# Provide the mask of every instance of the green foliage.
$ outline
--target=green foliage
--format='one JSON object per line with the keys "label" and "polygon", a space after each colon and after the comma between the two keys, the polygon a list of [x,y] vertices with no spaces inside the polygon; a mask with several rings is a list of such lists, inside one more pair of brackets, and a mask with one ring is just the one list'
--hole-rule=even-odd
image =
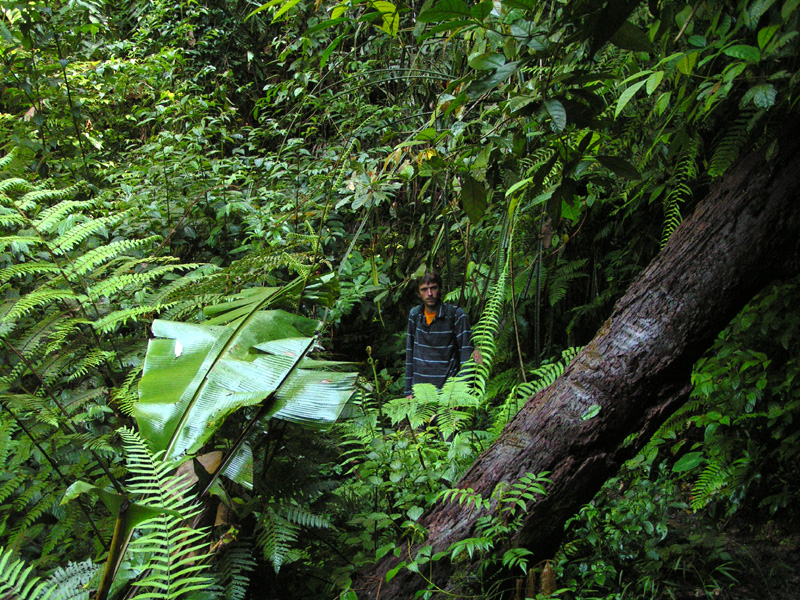
{"label": "green foliage", "polygon": [[[142,285],[178,268],[172,265],[158,266],[144,260],[143,250],[153,247],[153,237],[113,242],[114,228],[126,215],[103,215],[104,207],[100,199],[75,201],[68,199],[81,191],[81,185],[59,190],[37,188],[20,179],[3,180],[2,210],[5,218],[0,243],[9,250],[4,256],[1,282],[5,293],[0,321],[0,341],[3,345],[2,371],[3,423],[18,423],[10,434],[8,464],[36,474],[33,478],[5,479],[5,495],[16,498],[16,509],[7,504],[0,519],[4,524],[25,514],[14,528],[2,528],[9,544],[21,549],[37,538],[43,544],[39,560],[46,563],[65,538],[89,541],[100,534],[85,507],[58,508],[59,493],[84,471],[104,470],[106,483],[116,481],[111,469],[118,460],[113,449],[112,412],[104,400],[129,361],[135,332],[130,326],[158,310],[159,306],[136,307],[132,296]],[[43,523],[55,516],[57,525],[45,528]],[[76,547],[78,559],[85,550],[80,542]]]}
{"label": "green foliage", "polygon": [[244,315],[235,318],[230,327],[155,321],[153,331],[158,337],[149,344],[139,388],[141,398],[133,407],[138,424],[153,448],[165,451],[169,460],[184,454],[193,454],[207,441],[230,414],[243,407],[266,402],[261,418],[272,416],[299,421],[333,422],[352,393],[353,374],[319,370],[320,365],[306,357],[316,341],[311,336],[320,324],[316,321],[281,311],[261,311],[267,300],[253,304]]}
{"label": "green foliage", "polygon": [[[786,486],[786,479],[792,479],[797,456],[794,446],[795,435],[790,424],[795,421],[798,402],[796,351],[799,330],[797,317],[790,308],[797,299],[797,282],[793,281],[767,289],[738,315],[719,337],[706,357],[698,363],[692,377],[695,386],[691,400],[664,425],[651,445],[671,443],[674,453],[684,456],[673,467],[677,473],[697,473],[692,492],[691,506],[697,510],[721,501],[721,510],[730,514],[739,509],[747,497],[773,512],[792,504],[792,494]],[[687,436],[693,429],[702,432],[703,443],[693,443]]]}
{"label": "green foliage", "polygon": [[245,600],[249,581],[248,574],[254,570],[257,564],[252,557],[249,545],[235,542],[221,554],[219,563],[216,568],[220,583],[223,588],[223,597],[227,600]]}
{"label": "green foliage", "polygon": [[[590,339],[626,286],[668,238],[692,202],[751,145],[775,154],[774,134],[797,104],[798,13],[795,1],[688,5],[670,0],[639,8],[624,3],[466,4],[444,0],[413,9],[386,2],[312,6],[304,2],[250,3],[172,4],[160,0],[131,4],[68,3],[61,6],[4,4],[2,28],[3,81],[0,126],[7,154],[0,158],[0,290],[0,541],[43,570],[101,554],[112,522],[81,499],[60,506],[60,493],[81,476],[104,488],[124,475],[116,428],[132,423],[149,324],[155,315],[206,333],[245,316],[279,289],[273,308],[325,322],[336,359],[380,362],[336,433],[345,441],[339,458],[332,436],[259,419],[255,393],[224,421],[212,415],[214,435],[199,433],[193,441],[235,451],[225,472],[239,474],[210,488],[231,509],[217,527],[219,563],[225,562],[227,535],[249,541],[250,560],[280,566],[275,595],[313,596],[354,567],[330,548],[346,548],[354,563],[369,560],[401,534],[415,540],[424,534],[417,521],[432,499],[455,481],[529,396],[560,373],[577,347]],[[771,511],[792,506],[792,474],[794,430],[793,341],[779,351],[745,333],[766,326],[776,341],[793,328],[788,304],[773,330],[758,318],[741,320],[741,333],[696,370],[693,399],[638,461],[653,465],[659,449],[672,448],[677,476],[696,478],[691,505],[729,512],[754,497]],[[452,298],[471,314],[484,361],[440,393],[422,388],[414,402],[394,398],[401,363],[400,340],[414,274],[421,264],[440,268]],[[231,597],[243,597],[249,570],[221,569]],[[503,562],[514,568],[525,564],[523,549],[512,549]],[[638,578],[629,589],[652,595],[656,589]],[[236,445],[245,423],[253,423],[249,444]],[[331,365],[314,363],[321,378]],[[774,302],[794,293],[781,288]]]}
{"label": "green foliage", "polygon": [[526,401],[539,391],[551,385],[557,378],[561,376],[571,360],[580,352],[581,347],[572,347],[563,351],[559,360],[552,362],[546,362],[528,372],[531,379],[523,383],[519,383],[514,386],[503,403],[495,409],[493,422],[490,430],[495,436],[499,436],[503,428],[509,423]]}
{"label": "green foliage", "polygon": [[556,558],[560,585],[582,598],[604,598],[681,596],[687,590],[701,589],[709,598],[722,592],[736,581],[725,539],[714,527],[686,515],[688,507],[679,483],[670,478],[669,470],[665,468],[655,469],[649,477],[647,471],[634,468],[608,481],[596,498],[568,523],[568,537]]}
{"label": "green foliage", "polygon": [[[443,490],[436,496],[443,501],[457,503],[469,511],[473,511],[481,515],[476,521],[475,536],[456,541],[445,551],[432,554],[430,545],[423,547],[412,562],[402,563],[403,567],[420,574],[425,564],[448,557],[452,561],[458,562],[469,557],[470,561],[479,559],[479,578],[499,564],[526,574],[529,568],[528,559],[533,553],[525,549],[512,547],[499,556],[497,550],[503,546],[510,536],[520,528],[527,513],[539,498],[547,494],[543,485],[550,483],[545,474],[536,475],[527,473],[512,483],[501,482],[487,499],[470,489],[454,488]],[[497,593],[497,584],[488,585],[487,597]],[[429,581],[428,593],[442,590]]]}
{"label": "green foliage", "polygon": [[42,600],[50,597],[52,589],[44,582],[35,577],[31,577],[32,567],[26,565],[18,559],[14,558],[10,550],[4,549],[0,553],[0,592],[5,596],[19,598],[23,600]]}
{"label": "green foliage", "polygon": [[199,591],[208,589],[212,581],[205,573],[210,566],[205,562],[208,550],[207,532],[188,525],[200,510],[191,492],[191,484],[186,477],[174,477],[174,465],[161,459],[161,454],[153,455],[135,431],[122,429],[120,433],[126,450],[128,468],[131,476],[129,480],[129,492],[137,496],[143,505],[170,511],[145,521],[141,526],[142,535],[131,542],[132,564],[147,569],[143,577],[133,583],[137,591],[136,597],[176,598],[199,597]]}

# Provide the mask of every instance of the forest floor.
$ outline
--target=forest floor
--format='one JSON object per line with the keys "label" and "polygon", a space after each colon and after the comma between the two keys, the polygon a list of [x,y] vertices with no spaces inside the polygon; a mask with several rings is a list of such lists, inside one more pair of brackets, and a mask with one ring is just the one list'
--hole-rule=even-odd
{"label": "forest floor", "polygon": [[797,600],[800,596],[800,521],[785,515],[765,521],[745,516],[734,519],[724,529],[727,546],[735,564],[731,574],[739,581],[728,589],[730,600]]}
{"label": "forest floor", "polygon": [[668,597],[677,600],[690,600],[696,598],[717,598],[721,600],[800,600],[800,521],[786,514],[765,519],[763,514],[743,510],[728,521],[717,523],[704,512],[681,511],[673,514],[669,521],[670,529],[682,543],[692,547],[691,554],[684,545],[687,559],[693,554],[698,562],[687,569],[684,561],[682,571],[686,578],[681,582],[673,581]]}

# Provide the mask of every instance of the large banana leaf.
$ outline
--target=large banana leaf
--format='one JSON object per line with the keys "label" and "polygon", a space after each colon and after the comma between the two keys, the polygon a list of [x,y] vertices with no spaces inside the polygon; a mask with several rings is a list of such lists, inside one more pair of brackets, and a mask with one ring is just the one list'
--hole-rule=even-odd
{"label": "large banana leaf", "polygon": [[149,344],[134,412],[141,434],[153,451],[166,450],[165,460],[195,453],[234,411],[246,406],[256,405],[268,398],[270,403],[260,414],[294,421],[323,423],[335,420],[353,391],[355,374],[330,371],[331,364],[305,358],[315,343],[314,333],[319,325],[318,321],[278,310],[256,312],[230,326],[200,325],[157,320],[153,325],[154,338]]}

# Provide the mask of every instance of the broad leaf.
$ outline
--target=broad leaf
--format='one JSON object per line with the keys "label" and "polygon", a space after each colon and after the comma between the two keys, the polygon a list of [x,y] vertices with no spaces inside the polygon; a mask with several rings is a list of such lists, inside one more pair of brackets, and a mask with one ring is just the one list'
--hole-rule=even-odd
{"label": "broad leaf", "polygon": [[761,54],[757,47],[746,45],[734,45],[723,50],[723,53],[728,56],[750,62],[757,62],[760,60]]}
{"label": "broad leaf", "polygon": [[651,52],[653,51],[653,47],[647,34],[640,28],[626,20],[620,27],[610,38],[610,42],[616,46],[625,50]]}
{"label": "broad leaf", "polygon": [[641,175],[635,167],[625,160],[616,156],[604,155],[595,156],[597,161],[620,177],[631,179],[640,179]]}
{"label": "broad leaf", "polygon": [[451,19],[468,19],[471,15],[469,8],[462,0],[441,0],[432,7],[423,11],[418,15],[417,20],[424,23],[429,22],[445,21]]}
{"label": "broad leaf", "polygon": [[462,181],[461,192],[461,199],[464,210],[467,214],[471,222],[475,225],[483,216],[488,206],[487,197],[487,191],[485,185],[468,174],[465,174]]}
{"label": "broad leaf", "polygon": [[623,91],[618,101],[614,117],[617,118],[624,108],[631,100],[639,89],[641,89],[647,82],[647,80],[642,80],[630,86]]}
{"label": "broad leaf", "polygon": [[566,111],[563,105],[559,100],[553,99],[544,100],[544,105],[552,120],[552,127],[554,131],[563,131],[567,124],[567,116]]}
{"label": "broad leaf", "polygon": [[351,393],[354,375],[320,370],[318,364],[304,358],[315,342],[312,336],[318,325],[317,321],[278,310],[254,312],[233,326],[197,325],[158,320],[152,325],[155,338],[149,343],[139,390],[139,400],[133,408],[142,435],[154,451],[166,450],[165,460],[193,453],[205,443],[229,415],[243,407],[260,403],[272,394],[266,415],[298,421],[327,422],[335,419]]}

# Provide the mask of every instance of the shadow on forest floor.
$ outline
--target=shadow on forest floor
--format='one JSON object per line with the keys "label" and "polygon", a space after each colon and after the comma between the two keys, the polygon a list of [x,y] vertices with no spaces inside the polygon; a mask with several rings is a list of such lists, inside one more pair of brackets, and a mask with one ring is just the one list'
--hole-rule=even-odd
{"label": "shadow on forest floor", "polygon": [[739,582],[730,588],[729,599],[734,600],[797,600],[800,596],[800,523],[790,517],[781,517],[763,521],[745,518],[735,518],[725,529],[728,549],[740,570],[733,574]]}

